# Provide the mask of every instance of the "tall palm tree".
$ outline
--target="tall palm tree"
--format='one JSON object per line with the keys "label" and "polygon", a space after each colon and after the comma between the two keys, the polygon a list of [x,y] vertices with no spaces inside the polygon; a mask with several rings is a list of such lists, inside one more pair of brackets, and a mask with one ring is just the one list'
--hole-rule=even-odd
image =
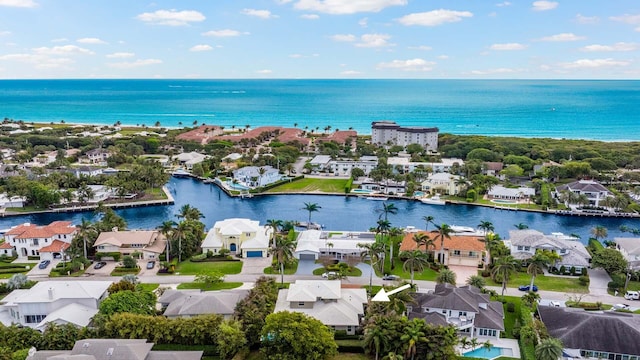
{"label": "tall palm tree", "polygon": [[389,337],[382,326],[376,326],[374,322],[371,323],[372,326],[368,326],[365,328],[364,339],[364,346],[369,352],[374,351],[375,353],[375,359],[378,360],[380,352],[388,347],[388,341]]}
{"label": "tall palm tree", "polygon": [[442,270],[441,270],[436,279],[436,283],[443,284],[448,283],[452,285],[456,285],[456,273],[449,269],[444,269]]}
{"label": "tall palm tree", "polygon": [[294,241],[289,239],[288,237],[281,236],[277,236],[274,247],[269,250],[276,259],[279,264],[280,268],[281,280],[282,285],[284,281],[284,264],[289,261],[293,258],[293,253],[295,250],[296,245]]}
{"label": "tall palm tree", "polygon": [[88,237],[95,233],[96,231],[94,224],[87,220],[83,218],[80,224],[80,225],[77,226],[78,230],[78,235],[82,238],[83,244],[83,253],[85,260],[87,257],[87,241]]}
{"label": "tall palm tree", "polygon": [[404,333],[402,334],[400,339],[404,342],[404,346],[406,347],[406,356],[411,357],[411,360],[414,360],[415,356],[417,352],[417,346],[419,343],[428,341],[423,330],[425,326],[424,320],[420,319],[415,319],[408,323],[404,329]]}
{"label": "tall palm tree", "polygon": [[435,244],[433,239],[432,239],[425,233],[415,233],[412,238],[413,241],[416,242],[418,250],[421,246],[425,245],[425,249],[424,254],[428,253],[429,249],[431,247],[435,248]]}
{"label": "tall palm tree", "polygon": [[482,221],[478,224],[477,228],[483,231],[485,235],[486,236],[489,232],[493,232],[494,230],[494,225],[489,221]]}
{"label": "tall palm tree", "polygon": [[422,219],[423,220],[425,221],[425,231],[429,232],[428,231],[428,226],[430,223],[435,225],[433,221],[434,221],[434,217],[429,215],[425,216],[423,216]]}
{"label": "tall palm tree", "polygon": [[452,228],[447,224],[442,223],[444,224],[440,225],[436,225],[437,230],[439,234],[435,237],[440,239],[440,250],[438,256],[438,261],[442,264],[444,265],[445,256],[444,247],[444,238],[451,239],[451,234],[455,233],[454,232]]}
{"label": "tall palm tree", "polygon": [[406,259],[403,264],[403,269],[405,272],[409,271],[411,275],[410,280],[411,285],[413,285],[414,279],[414,274],[416,270],[420,273],[424,271],[424,269],[429,263],[428,258],[426,254],[418,250],[411,251],[403,251],[399,256]]}
{"label": "tall palm tree", "polygon": [[497,259],[492,270],[492,278],[495,280],[500,279],[502,283],[502,295],[504,298],[504,294],[510,276],[516,269],[515,260],[512,255],[507,255]]}
{"label": "tall palm tree", "polygon": [[166,259],[167,263],[170,262],[170,240],[172,237],[172,233],[174,228],[177,224],[173,221],[171,220],[167,220],[162,223],[158,228],[161,234],[164,235],[167,240],[166,249]]}
{"label": "tall palm tree", "polygon": [[[374,266],[376,264],[382,264],[382,259],[380,254],[384,252],[383,244],[379,242],[375,242],[371,243],[358,243],[357,246],[362,249],[361,254],[361,259],[364,261],[367,257],[370,261],[370,292],[372,288],[372,278]],[[383,271],[381,266],[380,272]]]}
{"label": "tall palm tree", "polygon": [[304,208],[302,209],[308,211],[308,219],[307,228],[310,228],[311,224],[311,216],[312,212],[318,212],[321,207],[316,203],[312,203],[308,202],[310,203],[304,203]]}
{"label": "tall palm tree", "polygon": [[563,346],[562,342],[558,339],[554,338],[548,338],[541,341],[535,348],[535,356],[537,360],[556,360],[561,358],[562,354]]}
{"label": "tall palm tree", "polygon": [[181,263],[182,255],[182,242],[186,234],[189,230],[187,225],[186,222],[182,221],[176,225],[171,232],[172,238],[173,240],[177,240],[178,242],[178,262]]}
{"label": "tall palm tree", "polygon": [[392,203],[383,202],[382,207],[383,208],[378,210],[381,214],[379,218],[382,219],[383,215],[385,221],[388,220],[388,216],[389,214],[393,215],[397,214],[398,210],[398,208]]}
{"label": "tall palm tree", "polygon": [[179,213],[175,216],[181,219],[199,221],[200,219],[205,217],[200,211],[200,210],[188,204],[185,204],[180,208]]}
{"label": "tall palm tree", "polygon": [[394,250],[398,239],[403,235],[404,235],[404,230],[400,228],[396,227],[391,227],[388,231],[389,242],[390,248],[390,257],[391,269],[395,268],[394,260],[393,262],[394,256]]}
{"label": "tall palm tree", "polygon": [[529,264],[527,268],[527,273],[531,276],[530,289],[533,289],[534,284],[536,276],[543,273],[544,266],[549,264],[549,258],[541,252],[537,252],[533,257],[529,259]]}
{"label": "tall palm tree", "polygon": [[601,238],[606,238],[608,234],[608,231],[606,227],[599,225],[591,229],[591,234],[596,238],[594,239],[599,240]]}
{"label": "tall palm tree", "polygon": [[266,221],[267,230],[264,231],[268,231],[269,228],[271,228],[272,232],[271,236],[274,248],[276,245],[276,236],[278,233],[283,224],[283,220],[272,219],[270,219]]}
{"label": "tall palm tree", "polygon": [[486,237],[482,240],[485,244],[485,270],[489,270],[488,269],[491,259],[491,253],[493,248],[497,245],[500,240],[499,236],[494,233],[490,233],[484,236]]}

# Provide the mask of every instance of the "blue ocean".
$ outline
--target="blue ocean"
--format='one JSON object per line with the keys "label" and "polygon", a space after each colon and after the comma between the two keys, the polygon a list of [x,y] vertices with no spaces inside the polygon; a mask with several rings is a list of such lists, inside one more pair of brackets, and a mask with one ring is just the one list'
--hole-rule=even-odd
{"label": "blue ocean", "polygon": [[107,124],[141,125],[154,126],[157,122],[166,127],[191,126],[195,123],[233,127],[272,125],[303,128],[323,132],[329,125],[331,130],[352,128],[363,134],[371,134],[370,123],[377,120],[392,120],[404,126],[437,126],[442,133],[583,139],[614,141],[640,140],[640,81],[542,80],[192,80],[175,79],[167,80],[0,80],[0,116],[30,122],[53,122]]}

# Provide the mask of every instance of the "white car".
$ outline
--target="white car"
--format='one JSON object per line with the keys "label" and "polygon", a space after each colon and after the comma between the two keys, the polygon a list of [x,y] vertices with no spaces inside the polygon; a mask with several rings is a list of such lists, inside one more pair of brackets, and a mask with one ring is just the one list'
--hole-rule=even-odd
{"label": "white car", "polygon": [[550,301],[549,304],[549,306],[556,307],[560,307],[560,302],[558,301]]}
{"label": "white car", "polygon": [[640,292],[636,291],[626,291],[624,298],[627,300],[640,300]]}
{"label": "white car", "polygon": [[627,304],[614,304],[612,308],[613,311],[622,310],[630,310],[630,306]]}
{"label": "white car", "polygon": [[337,277],[338,274],[336,272],[330,271],[331,272],[326,272],[322,274],[322,278],[332,279],[336,277]]}

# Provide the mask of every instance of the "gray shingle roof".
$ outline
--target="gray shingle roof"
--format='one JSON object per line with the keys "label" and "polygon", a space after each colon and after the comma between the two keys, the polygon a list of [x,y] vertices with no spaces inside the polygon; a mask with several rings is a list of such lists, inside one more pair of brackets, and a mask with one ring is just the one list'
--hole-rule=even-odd
{"label": "gray shingle roof", "polygon": [[236,304],[249,293],[245,290],[234,290],[230,291],[203,292],[198,294],[190,293],[186,293],[170,302],[164,313],[165,316],[193,316],[207,314],[212,314],[229,315],[233,314]]}
{"label": "gray shingle roof", "polygon": [[599,351],[635,355],[640,355],[640,316],[626,313],[610,312],[588,312],[581,309],[575,309],[538,306],[538,312],[550,335],[561,340],[565,348]]}

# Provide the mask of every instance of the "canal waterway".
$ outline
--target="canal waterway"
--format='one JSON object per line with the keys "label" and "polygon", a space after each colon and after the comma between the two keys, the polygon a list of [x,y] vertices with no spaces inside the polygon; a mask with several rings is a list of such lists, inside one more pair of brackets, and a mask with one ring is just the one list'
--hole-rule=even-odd
{"label": "canal waterway", "polygon": [[[262,223],[269,219],[308,221],[308,212],[303,209],[305,203],[316,203],[321,207],[318,212],[312,213],[312,221],[322,225],[328,230],[365,231],[376,225],[383,202],[357,197],[318,195],[280,195],[258,196],[248,199],[233,198],[228,196],[213,184],[205,184],[197,180],[172,178],[167,185],[175,199],[175,205],[141,207],[115,210],[127,221],[129,229],[154,229],[167,220],[177,221],[176,215],[184,204],[188,204],[199,209],[205,216],[203,221],[209,229],[218,220],[235,217],[249,218],[258,220]],[[640,228],[640,220],[627,218],[611,218],[560,216],[534,212],[499,210],[493,208],[465,205],[448,205],[444,206],[430,205],[415,201],[389,199],[398,209],[397,215],[387,215],[393,227],[413,226],[424,230],[425,223],[422,218],[429,215],[434,217],[434,222],[438,224],[445,223],[452,225],[475,227],[482,221],[489,221],[494,224],[496,232],[504,238],[508,238],[508,231],[515,229],[515,225],[522,223],[545,233],[560,232],[579,235],[585,243],[593,226],[602,225],[608,229],[609,239],[616,237],[634,237],[629,233],[624,233],[619,230],[621,225],[633,228]],[[80,223],[82,219],[95,220],[95,215],[92,211],[82,213],[56,213],[38,214],[0,218],[0,230],[26,222],[45,224],[57,220],[69,220],[76,224]]]}

